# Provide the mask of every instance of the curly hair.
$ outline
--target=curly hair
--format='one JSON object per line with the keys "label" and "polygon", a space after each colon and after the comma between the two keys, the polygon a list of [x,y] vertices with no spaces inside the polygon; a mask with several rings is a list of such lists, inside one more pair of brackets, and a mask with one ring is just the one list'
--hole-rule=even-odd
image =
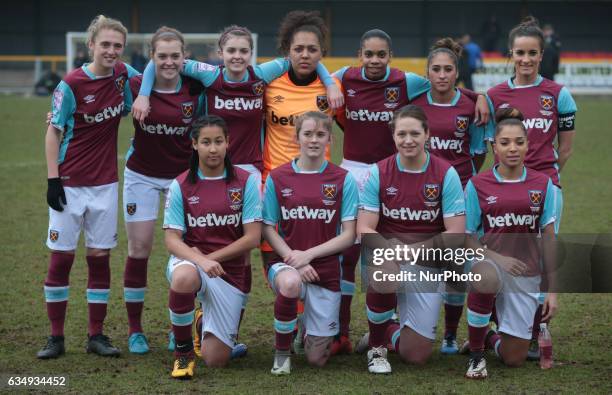
{"label": "curly hair", "polygon": [[281,22],[277,37],[277,46],[279,53],[286,57],[289,54],[291,43],[296,33],[301,32],[310,32],[316,35],[319,41],[323,56],[327,51],[325,45],[328,32],[325,22],[318,11],[308,11],[296,10],[288,13]]}

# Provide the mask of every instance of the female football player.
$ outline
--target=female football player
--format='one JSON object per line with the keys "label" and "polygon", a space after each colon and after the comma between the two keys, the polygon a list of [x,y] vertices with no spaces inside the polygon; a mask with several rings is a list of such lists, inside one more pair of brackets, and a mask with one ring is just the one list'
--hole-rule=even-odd
{"label": "female football player", "polygon": [[[548,174],[526,167],[525,162],[528,152],[528,134],[521,112],[512,108],[497,110],[496,118],[497,123],[493,146],[494,151],[499,161],[492,169],[474,176],[466,185],[466,198],[468,247],[481,248],[486,245],[485,259],[472,265],[472,272],[481,273],[483,279],[478,286],[471,288],[468,297],[468,324],[470,359],[466,377],[472,379],[487,378],[486,362],[484,356],[485,345],[494,350],[507,366],[520,366],[526,358],[532,333],[533,318],[538,305],[541,277],[540,263],[542,257],[549,286],[554,286],[552,265],[555,257],[548,253],[548,246],[554,237],[555,207],[558,191]],[[544,305],[544,319],[550,319],[558,308],[556,293],[548,293]],[[495,305],[499,334],[489,328],[489,321]]]}
{"label": "female football player", "polygon": [[189,170],[183,173],[172,182],[166,204],[164,223],[166,244],[171,256],[168,265],[167,275],[170,282],[169,301],[170,316],[175,339],[175,361],[171,377],[181,379],[190,379],[193,375],[195,356],[193,349],[192,327],[196,294],[202,303],[203,310],[202,327],[202,356],[207,366],[225,366],[229,360],[236,340],[242,308],[251,286],[251,269],[248,257],[250,250],[258,245],[261,237],[261,202],[256,177],[244,170],[232,166],[227,154],[228,144],[228,129],[222,118],[210,114],[192,123],[191,132],[193,150]]}
{"label": "female football player", "polygon": [[[484,161],[487,152],[485,139],[485,135],[489,135],[493,127],[493,122],[487,123],[485,127],[479,127],[473,122],[476,116],[475,112],[474,101],[456,88],[456,81],[459,73],[458,64],[462,49],[460,45],[449,38],[443,38],[434,44],[427,58],[427,74],[432,89],[413,100],[413,104],[420,106],[425,112],[429,121],[430,137],[428,149],[431,154],[446,160],[456,169],[464,186],[471,177],[478,172]],[[456,332],[463,308],[465,293],[450,289],[443,294],[445,303],[445,331],[441,352],[445,354],[453,354],[458,352],[456,337]]]}
{"label": "female football player", "polygon": [[[128,256],[126,261],[124,277],[124,297],[128,314],[129,330],[128,344],[130,352],[140,354],[146,353],[149,349],[147,340],[143,333],[141,318],[146,288],[148,259],[151,252],[159,202],[160,192],[166,193],[173,179],[188,168],[191,149],[191,139],[189,135],[189,127],[201,109],[201,105],[199,83],[187,77],[182,78],[179,73],[183,63],[185,47],[184,38],[179,31],[166,27],[162,27],[156,31],[151,40],[151,57],[156,65],[156,77],[150,101],[155,110],[148,117],[141,121],[134,120],[135,134],[127,158],[124,176],[123,202],[128,244]],[[136,96],[142,82],[141,75],[130,82],[131,95]]]}
{"label": "female football player", "polygon": [[69,276],[81,228],[85,231],[86,258],[88,266],[87,298],[89,315],[87,351],[106,356],[117,356],[120,352],[103,333],[103,325],[106,315],[110,289],[110,249],[116,246],[117,234],[118,177],[117,170],[117,142],[120,117],[132,105],[125,97],[129,90],[128,81],[139,72],[120,61],[127,37],[127,29],[118,21],[99,14],[91,23],[88,29],[87,43],[93,62],[72,71],[59,83],[53,95],[51,120],[46,132],[45,145],[48,173],[47,201],[50,207],[47,245],[51,253],[44,289],[48,315],[51,325],[51,334],[45,347],[37,353],[38,359],[56,358],[64,353],[64,326],[69,290]]}
{"label": "female football player", "polygon": [[[388,123],[392,118],[394,111],[410,103],[417,97],[432,88],[430,81],[415,74],[390,67],[392,56],[391,38],[382,30],[376,29],[365,32],[361,39],[358,54],[361,63],[360,67],[344,67],[334,75],[340,80],[345,96],[345,107],[338,113],[338,120],[344,130],[343,160],[341,166],[350,171],[362,188],[371,165],[397,152],[392,137],[388,130]],[[355,268],[359,254],[359,245],[355,245],[343,254],[343,292],[341,314],[341,329],[340,336],[331,348],[333,353],[349,353],[352,347],[349,339],[350,303],[354,292]],[[462,90],[462,95],[469,95],[470,100],[479,100],[479,107],[484,113],[481,118],[488,117],[486,99],[470,91]],[[472,106],[471,112],[477,112],[478,108]]]}
{"label": "female football player", "polygon": [[[524,116],[524,124],[528,134],[529,148],[525,160],[525,166],[547,174],[556,186],[560,189],[560,173],[571,156],[575,131],[575,115],[577,108],[574,100],[566,87],[540,76],[538,72],[542,60],[544,45],[544,35],[535,18],[528,17],[510,31],[508,41],[509,55],[514,71],[510,79],[490,89],[488,95],[493,112],[501,108],[517,108]],[[538,359],[537,342],[543,297],[542,297],[535,317],[532,343],[530,349],[530,359]],[[563,206],[563,197],[561,191],[558,195],[555,228],[558,233],[562,216]]]}
{"label": "female football player", "polygon": [[296,138],[299,149],[299,157],[273,170],[266,181],[264,199],[264,236],[274,250],[274,255],[267,267],[268,280],[276,295],[274,309],[274,327],[276,334],[276,350],[272,375],[289,374],[291,369],[290,345],[297,319],[298,298],[304,300],[304,313],[301,319],[305,329],[304,347],[308,362],[315,366],[324,366],[330,356],[329,347],[338,330],[340,298],[340,252],[354,243],[358,195],[356,184],[349,173],[324,159],[331,140],[332,122],[330,117],[320,112],[310,111],[295,119]]}
{"label": "female football player", "polygon": [[[419,106],[409,105],[396,111],[391,123],[392,135],[398,152],[372,166],[361,196],[357,232],[363,237],[368,234],[402,234],[402,242],[422,248],[430,248],[441,243],[435,241],[441,233],[463,234],[465,229],[464,202],[460,179],[454,168],[446,161],[430,154],[426,148],[430,133],[425,113]],[[391,373],[391,367],[387,359],[387,345],[391,344],[404,362],[419,364],[424,364],[431,354],[442,296],[437,290],[438,283],[430,284],[430,291],[420,288],[421,283],[405,283],[399,292],[382,292],[381,287],[389,284],[376,284],[379,280],[368,275],[368,288],[366,299],[369,334],[368,369],[371,373]],[[431,264],[419,261],[414,267],[423,272],[440,273],[439,261]],[[397,302],[399,309],[399,325],[391,320]],[[409,266],[402,266],[401,271],[410,271]]]}
{"label": "female football player", "polygon": [[[260,176],[263,168],[261,143],[262,137],[262,120],[264,112],[264,95],[267,85],[288,71],[291,63],[286,59],[278,59],[252,67],[253,36],[246,27],[232,25],[225,28],[221,33],[218,44],[218,52],[224,63],[220,68],[192,60],[185,61],[183,74],[198,80],[206,87],[205,100],[206,106],[204,110],[207,114],[215,114],[226,120],[231,134],[232,143],[228,151],[232,162],[248,171]],[[341,93],[323,64],[317,63],[317,71],[328,87],[329,96],[341,97]],[[143,100],[137,102],[139,108],[149,105],[147,98],[149,91],[142,88],[141,93]],[[152,62],[144,76],[145,79],[153,77],[154,64]]]}

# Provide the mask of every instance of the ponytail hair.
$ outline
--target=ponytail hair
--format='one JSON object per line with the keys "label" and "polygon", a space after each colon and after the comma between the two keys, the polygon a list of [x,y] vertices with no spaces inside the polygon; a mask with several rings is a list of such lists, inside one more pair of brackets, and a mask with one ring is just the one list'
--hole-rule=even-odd
{"label": "ponytail hair", "polygon": [[445,53],[449,55],[453,62],[457,71],[458,69],[458,61],[462,54],[463,50],[462,46],[451,38],[448,37],[437,40],[431,48],[429,54],[427,58],[427,71],[434,56],[440,53]]}
{"label": "ponytail hair", "polygon": [[510,31],[508,39],[508,45],[509,55],[511,55],[515,39],[519,37],[532,37],[537,38],[540,44],[540,50],[543,51],[545,41],[543,32],[540,27],[538,21],[535,17],[531,16],[527,16],[516,26]]}
{"label": "ponytail hair", "polygon": [[[191,124],[190,135],[192,140],[197,141],[199,137],[202,128],[216,126],[222,129],[225,138],[227,139],[229,134],[227,124],[221,117],[214,115],[207,115],[199,118]],[[193,184],[197,183],[197,174],[199,166],[199,156],[197,150],[192,148],[192,152],[190,160],[188,178],[189,182]],[[227,151],[224,158],[224,165],[226,176],[226,183],[230,183],[235,177],[235,172],[228,153]]]}
{"label": "ponytail hair", "polygon": [[495,113],[496,128],[495,133],[496,137],[502,129],[506,126],[519,126],[523,131],[526,136],[527,134],[526,128],[523,123],[524,116],[517,108],[502,108],[498,109]]}

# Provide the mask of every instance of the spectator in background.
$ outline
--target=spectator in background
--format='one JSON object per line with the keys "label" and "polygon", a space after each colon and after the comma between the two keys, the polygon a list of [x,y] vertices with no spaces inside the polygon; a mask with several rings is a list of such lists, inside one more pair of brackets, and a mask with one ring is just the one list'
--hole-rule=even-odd
{"label": "spectator in background", "polygon": [[467,89],[473,90],[472,74],[482,67],[482,59],[481,50],[479,46],[475,42],[471,41],[471,36],[466,33],[461,37],[459,42],[463,46],[464,50],[464,62],[467,58],[467,67],[462,69],[464,74],[461,80],[464,84]]}
{"label": "spectator in background", "polygon": [[498,42],[500,35],[501,30],[495,15],[491,15],[484,23],[481,30],[481,38],[483,45],[483,51],[494,52],[498,50]]}
{"label": "spectator in background", "polygon": [[90,62],[89,58],[84,50],[80,49],[77,52],[76,56],[73,61],[73,68],[78,69],[76,68],[80,68],[83,64],[88,63]]}
{"label": "spectator in background", "polygon": [[138,71],[138,72],[143,73],[147,63],[148,59],[146,59],[143,55],[141,50],[140,49],[136,49],[132,52],[131,57],[131,63],[132,67]]}
{"label": "spectator in background", "polygon": [[543,31],[545,40],[544,45],[543,59],[540,68],[540,74],[546,78],[554,81],[554,77],[559,71],[561,42],[555,33],[552,25],[548,24],[544,26]]}

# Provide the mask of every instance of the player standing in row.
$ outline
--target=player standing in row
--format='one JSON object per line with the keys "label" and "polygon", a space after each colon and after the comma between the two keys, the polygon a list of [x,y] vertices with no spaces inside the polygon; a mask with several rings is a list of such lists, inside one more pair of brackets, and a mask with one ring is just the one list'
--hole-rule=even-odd
{"label": "player standing in row", "polygon": [[[476,116],[474,100],[456,88],[456,82],[459,74],[458,63],[462,50],[461,46],[449,38],[443,38],[434,44],[427,58],[427,75],[432,87],[429,91],[413,100],[413,104],[420,106],[427,116],[430,133],[428,152],[447,161],[456,169],[464,188],[469,179],[479,171],[485,159],[487,150],[485,136],[490,134],[494,127],[492,121],[481,128],[474,123]],[[452,291],[449,284],[447,291],[443,293],[445,308],[445,329],[441,352],[445,354],[453,354],[458,352],[456,333],[463,309],[465,293]]]}
{"label": "player standing in row", "polygon": [[340,252],[354,243],[358,196],[357,186],[350,173],[325,160],[325,153],[331,141],[332,118],[320,112],[307,112],[296,119],[296,139],[300,149],[299,157],[288,163],[273,170],[266,181],[264,199],[264,237],[274,249],[274,255],[267,267],[268,280],[276,295],[274,310],[274,326],[276,334],[276,351],[272,375],[290,374],[290,345],[297,320],[297,299],[304,300],[304,314],[302,319],[305,330],[305,351],[308,362],[316,366],[324,366],[330,356],[329,347],[338,330],[340,298]]}
{"label": "player standing in row", "polygon": [[[357,228],[358,234],[403,234],[403,243],[414,244],[414,248],[431,248],[437,235],[444,233],[464,234],[465,228],[465,208],[460,179],[454,168],[446,161],[430,154],[425,147],[430,135],[426,113],[418,106],[408,105],[396,111],[391,126],[393,139],[398,152],[372,166],[361,196]],[[427,291],[420,290],[418,285],[410,283],[399,293],[374,291],[380,286],[384,287],[388,284],[375,284],[374,278],[368,278],[369,283],[366,298],[367,315],[369,330],[368,370],[372,373],[391,373],[391,367],[387,359],[387,344],[392,345],[404,362],[419,364],[424,364],[431,354],[442,297],[437,288]],[[416,263],[421,271],[440,272],[438,264],[430,267]],[[391,320],[397,303],[399,307],[400,325]]]}
{"label": "player standing in row", "polygon": [[[534,17],[528,17],[510,31],[508,41],[509,55],[514,67],[514,74],[509,80],[492,88],[488,91],[493,113],[501,108],[517,108],[525,118],[523,122],[528,133],[529,147],[525,161],[526,166],[549,176],[557,187],[561,188],[560,173],[571,155],[575,130],[575,114],[577,110],[575,102],[567,88],[541,76],[538,72],[542,59],[545,42],[543,33]],[[537,341],[543,298],[541,297],[534,321],[534,328],[530,353],[530,359],[538,359]],[[563,208],[563,196],[559,190],[557,202],[555,229],[559,231]]]}
{"label": "player standing in row", "polygon": [[[517,109],[505,108],[496,113],[497,124],[493,148],[499,162],[492,169],[473,177],[466,186],[466,204],[467,216],[466,233],[470,234],[467,240],[467,246],[476,249],[486,245],[485,260],[474,264],[471,271],[483,274],[481,283],[470,291],[468,297],[468,324],[470,359],[466,377],[472,379],[482,379],[487,377],[486,362],[484,356],[485,345],[492,350],[509,366],[520,366],[526,359],[532,332],[533,317],[538,306],[538,295],[542,278],[540,264],[542,260],[549,286],[554,286],[552,266],[553,262],[546,246],[555,236],[554,225],[556,219],[555,201],[558,197],[558,190],[548,175],[526,167],[524,162],[528,152],[528,135],[522,114]],[[548,292],[544,305],[544,319],[549,319],[554,315],[558,307],[556,294]],[[489,322],[495,305],[500,335],[489,329]],[[521,233],[532,237],[520,237]],[[489,290],[481,290],[485,285]],[[542,245],[543,255],[539,252]]]}
{"label": "player standing in row", "polygon": [[87,46],[94,61],[68,73],[54,91],[50,124],[46,132],[45,145],[48,173],[47,201],[50,207],[47,245],[51,253],[44,289],[48,315],[51,325],[51,334],[45,347],[37,353],[38,359],[56,358],[64,353],[64,326],[69,290],[69,274],[73,263],[81,229],[85,231],[86,260],[88,265],[87,297],[89,314],[87,351],[106,356],[116,356],[120,353],[103,333],[103,325],[106,315],[110,289],[110,249],[116,246],[117,238],[118,181],[117,166],[117,141],[120,118],[132,105],[126,98],[128,80],[139,73],[119,60],[126,44],[127,30],[119,21],[100,15],[93,20],[88,28]]}
{"label": "player standing in row", "polygon": [[[337,82],[326,89],[317,73],[317,66],[326,52],[327,28],[318,11],[290,11],[281,22],[277,38],[279,52],[290,60],[291,65],[288,71],[270,83],[265,92],[266,109],[264,150],[263,154],[264,168],[264,181],[271,170],[292,160],[299,155],[300,150],[295,140],[295,118],[308,111],[319,111],[332,116],[334,108],[340,107],[343,103],[343,97]],[[330,159],[328,147],[326,159]]]}
{"label": "player standing in row", "polygon": [[[388,157],[396,152],[395,144],[388,128],[388,124],[395,110],[403,107],[432,88],[430,81],[413,73],[406,72],[389,66],[392,56],[391,38],[383,30],[376,29],[365,32],[361,38],[358,54],[361,63],[360,67],[345,67],[334,74],[340,81],[345,95],[345,107],[338,112],[338,121],[344,131],[343,160],[341,166],[351,172],[362,189],[370,167],[374,163]],[[340,337],[335,341],[332,349],[332,353],[349,353],[352,347],[349,338],[350,306],[355,287],[355,269],[359,255],[359,243],[343,253],[342,288],[343,292],[341,312]],[[472,108],[473,112],[480,113],[480,118],[487,121],[489,115],[486,100],[473,92],[462,90],[462,94],[478,102],[478,106]]]}
{"label": "player standing in row", "polygon": [[[251,66],[253,46],[253,38],[251,32],[245,27],[232,25],[225,28],[221,33],[218,44],[218,52],[224,63],[222,66],[213,66],[193,60],[186,60],[182,74],[198,80],[206,87],[204,113],[221,116],[227,123],[231,139],[229,154],[235,165],[260,176],[263,169],[262,150],[264,103],[264,95],[267,85],[287,72],[290,66],[289,59],[278,59],[255,66]],[[331,88],[328,93],[337,96],[341,95],[332,78],[323,64],[317,62],[316,67],[322,81]],[[155,64],[151,63],[145,71],[144,79],[148,81],[154,77]],[[142,88],[140,93],[144,100],[142,103],[137,102],[138,108],[148,106],[147,97],[151,91]]]}
{"label": "player standing in row", "polygon": [[251,272],[248,258],[250,250],[258,246],[261,238],[261,205],[259,187],[256,176],[232,165],[227,154],[228,146],[228,130],[224,120],[211,114],[192,123],[191,134],[193,150],[189,170],[183,173],[172,182],[168,195],[164,220],[165,238],[168,250],[172,254],[168,263],[167,277],[170,282],[169,301],[170,316],[176,343],[172,377],[179,379],[191,379],[195,365],[192,332],[196,293],[203,306],[202,333],[202,356],[207,366],[214,367],[225,366],[229,360],[237,337],[242,308],[251,287]]}
{"label": "player standing in row", "polygon": [[[179,31],[165,26],[158,29],[153,36],[150,43],[151,57],[156,65],[156,76],[150,101],[155,110],[143,120],[138,121],[135,116],[133,121],[135,130],[132,144],[126,156],[123,193],[124,216],[128,241],[128,255],[125,266],[124,279],[124,297],[128,314],[129,330],[128,344],[130,352],[142,355],[150,350],[143,330],[141,320],[146,289],[148,260],[153,244],[155,225],[158,213],[160,193],[166,193],[173,179],[188,168],[191,149],[190,125],[201,110],[201,85],[192,79],[180,76],[179,72],[183,64],[185,47],[184,38]],[[130,97],[136,97],[142,83],[142,75],[130,80]]]}

